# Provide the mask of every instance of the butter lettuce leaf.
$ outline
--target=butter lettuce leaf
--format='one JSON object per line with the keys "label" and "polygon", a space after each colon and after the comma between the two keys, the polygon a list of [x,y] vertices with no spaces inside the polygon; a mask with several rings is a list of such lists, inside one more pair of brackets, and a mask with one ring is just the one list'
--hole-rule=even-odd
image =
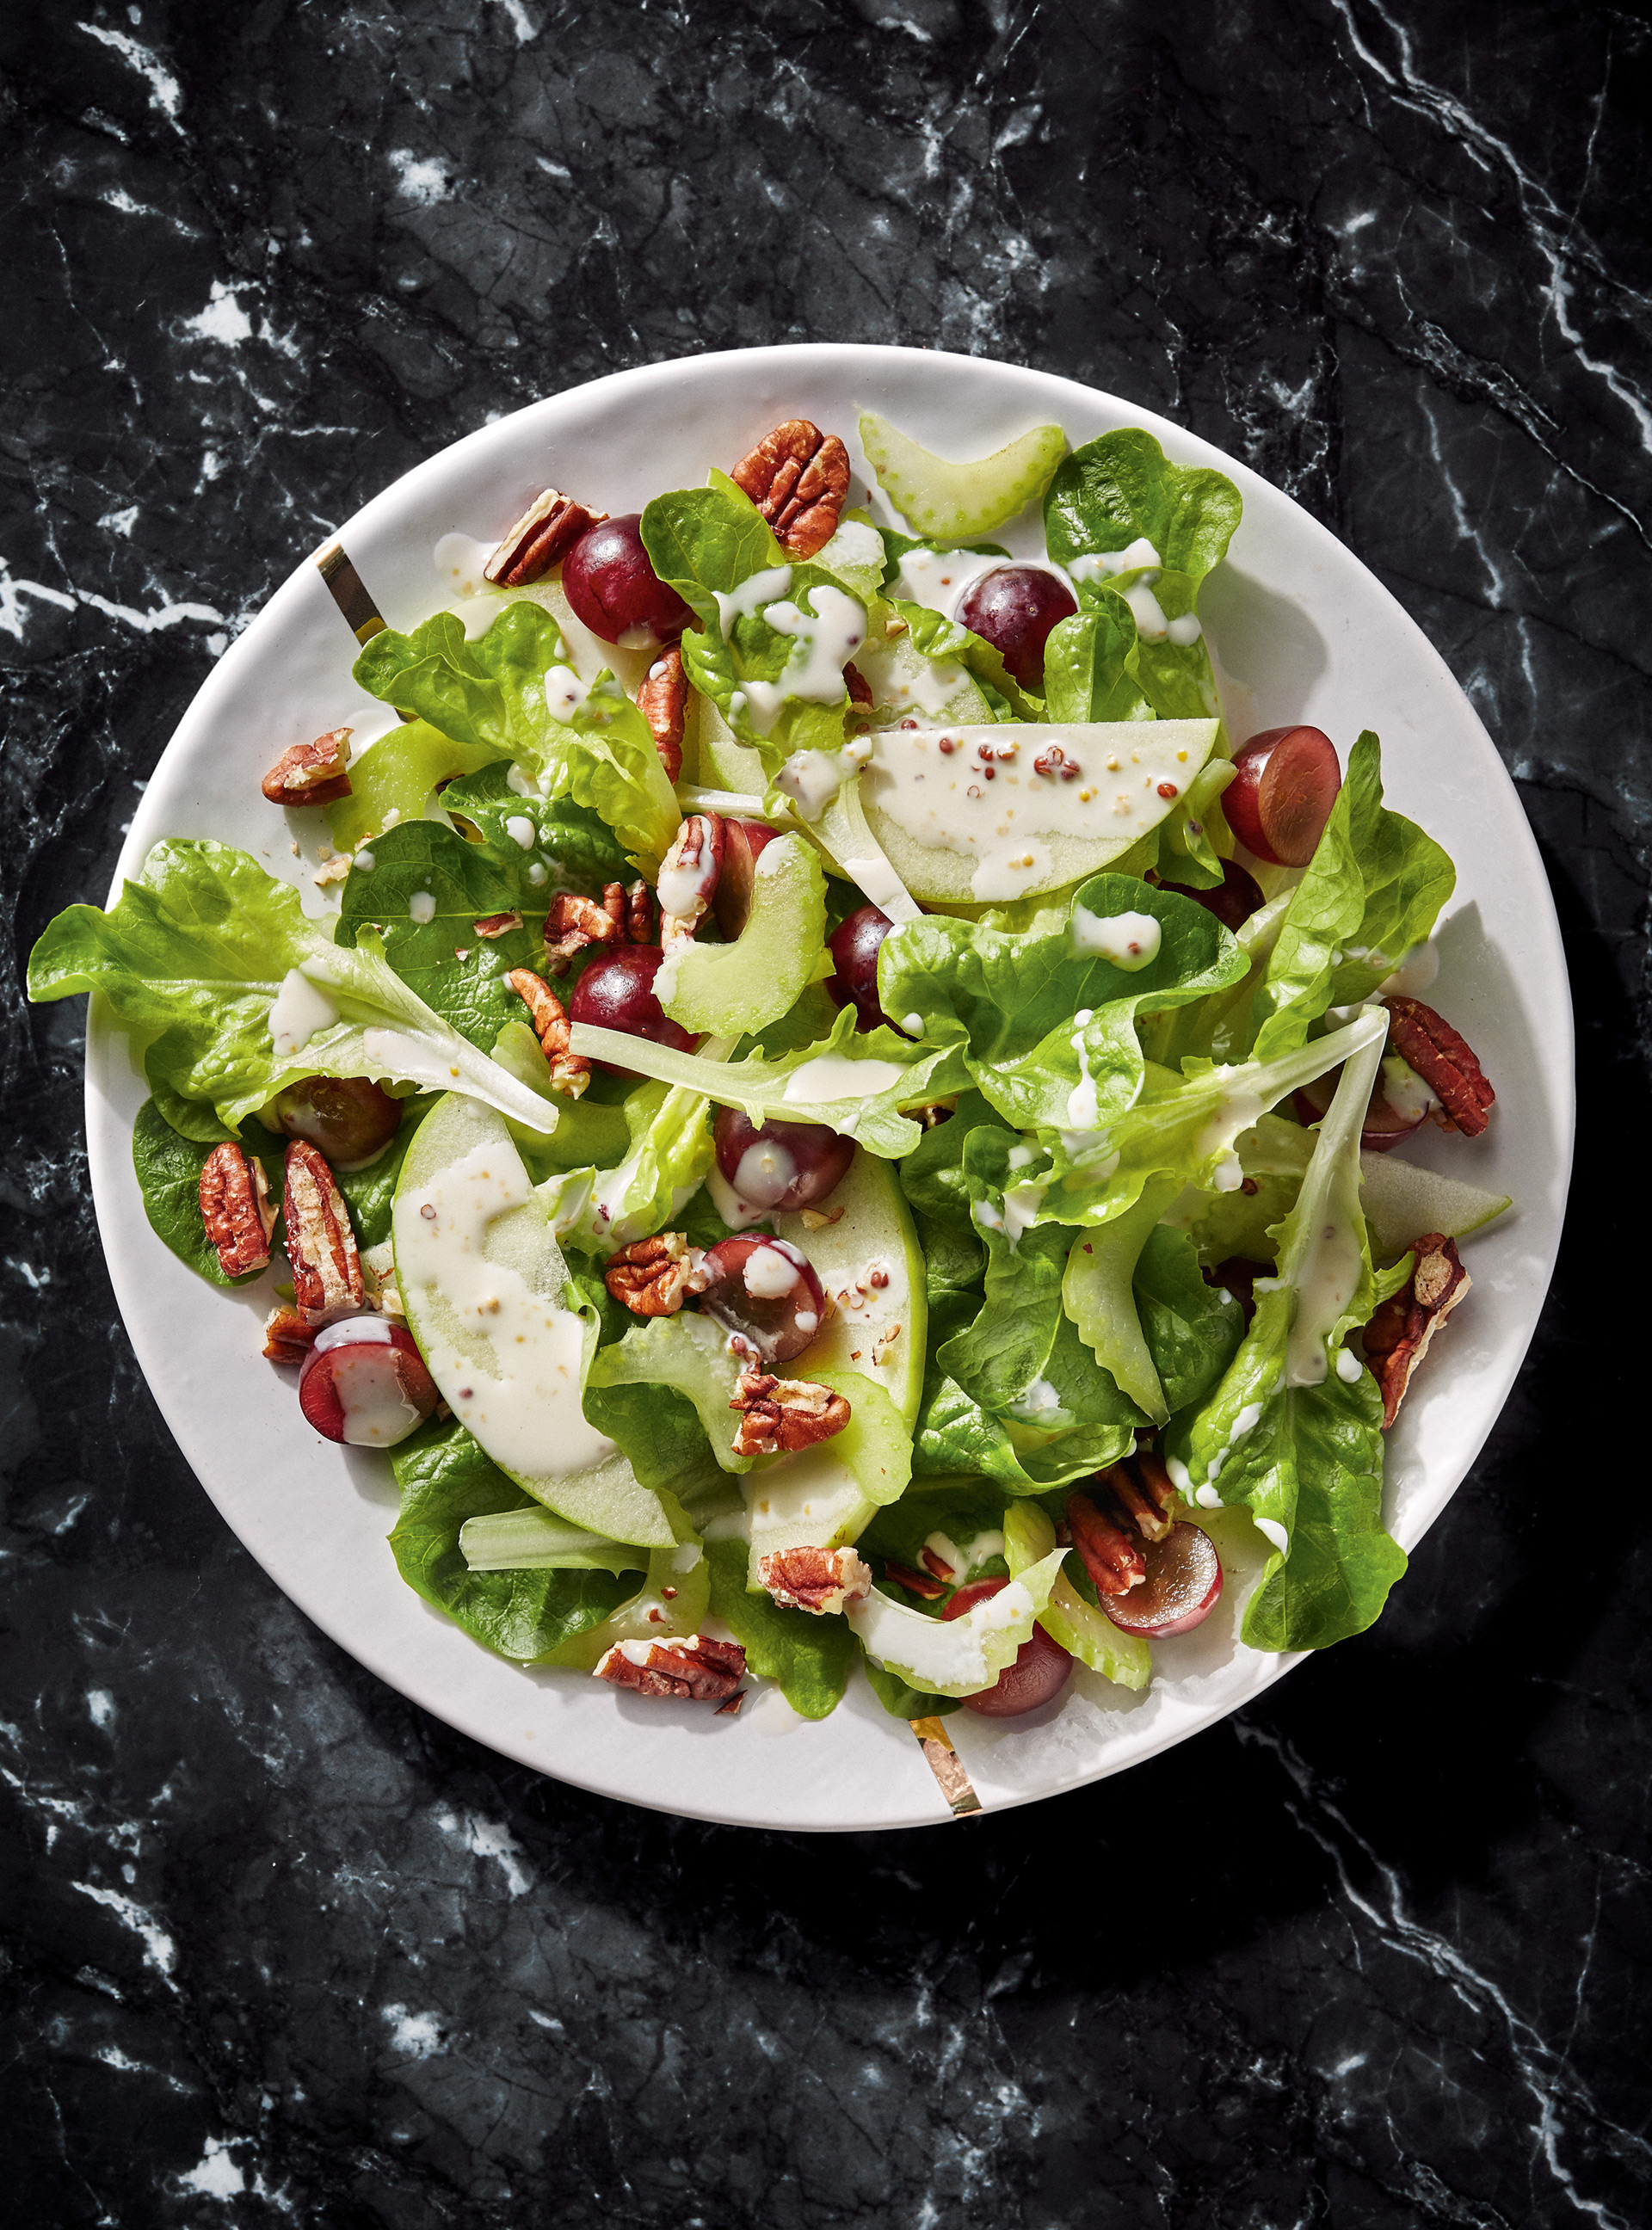
{"label": "butter lettuce leaf", "polygon": [[1180,467],[1167,459],[1158,441],[1143,429],[1124,429],[1110,432],[1068,454],[1058,467],[1044,498],[1044,519],[1049,555],[1063,564],[1082,553],[1121,551],[1139,538],[1152,543],[1163,566],[1197,582],[1223,558],[1242,516],[1242,500],[1233,481],[1211,467]]}
{"label": "butter lettuce leaf", "polygon": [[[442,794],[442,805],[463,829],[473,827],[489,848],[494,865],[512,880],[518,893],[515,903],[526,912],[546,912],[550,897],[564,891],[597,897],[605,884],[629,878],[626,851],[600,813],[565,796],[545,799],[533,787],[526,795],[511,783],[512,767],[504,762],[495,762],[448,785]],[[544,868],[543,877],[533,876],[535,867]]]}
{"label": "butter lettuce leaf", "polygon": [[[209,1104],[231,1131],[287,1085],[312,1075],[399,1080],[468,1094],[543,1133],[555,1128],[556,1112],[431,1009],[388,964],[376,938],[364,930],[354,950],[333,944],[322,925],[305,918],[296,889],[271,877],[249,855],[208,841],[165,841],[152,850],[139,883],[126,882],[113,910],[74,906],[48,925],[29,957],[29,996],[42,1001],[99,990],[126,1028],[154,1035],[144,1058],[148,1076],[186,1101]],[[333,1015],[292,1052],[278,1053],[271,1031],[272,1010],[286,981],[295,970],[319,992]]]}
{"label": "butter lettuce leaf", "polygon": [[[655,1080],[630,1092],[621,1106],[629,1144],[621,1160],[608,1167],[586,1166],[553,1175],[536,1189],[550,1214],[558,1239],[605,1255],[664,1228],[699,1189],[712,1163],[713,1150],[708,1099],[695,1089]],[[634,1047],[643,1041],[625,1037],[623,1046]]]}
{"label": "butter lettuce leaf", "polygon": [[1300,1045],[1328,1007],[1354,1005],[1370,997],[1410,947],[1425,941],[1455,886],[1455,867],[1442,848],[1415,823],[1384,807],[1378,738],[1365,731],[1351,751],[1343,783],[1312,860],[1293,895],[1251,1004],[1255,1055],[1263,1060]]}
{"label": "butter lettuce leaf", "polygon": [[955,1336],[967,1333],[980,1312],[980,1304],[971,1293],[941,1294],[932,1300],[929,1353],[913,1451],[913,1479],[977,1475],[997,1481],[1013,1495],[1041,1494],[1103,1468],[1132,1452],[1135,1428],[1128,1423],[1087,1424],[1046,1429],[989,1413],[952,1379],[939,1355]]}
{"label": "butter lettuce leaf", "polygon": [[842,1697],[859,1647],[847,1620],[837,1614],[815,1614],[779,1607],[765,1591],[747,1588],[749,1551],[744,1540],[709,1541],[705,1550],[710,1569],[712,1613],[726,1623],[745,1651],[752,1672],[775,1680],[794,1710],[805,1718],[820,1719],[829,1714]]}

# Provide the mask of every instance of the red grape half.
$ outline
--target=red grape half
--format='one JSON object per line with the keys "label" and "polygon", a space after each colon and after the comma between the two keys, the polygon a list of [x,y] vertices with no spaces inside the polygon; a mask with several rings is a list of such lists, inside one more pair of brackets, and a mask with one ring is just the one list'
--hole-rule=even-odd
{"label": "red grape half", "polygon": [[[1023,1715],[1042,1706],[1059,1692],[1070,1674],[1074,1658],[1036,1623],[1030,1639],[1020,1647],[1016,1659],[1002,1671],[993,1686],[962,1698],[965,1707],[982,1716],[1007,1718]],[[990,1598],[1009,1583],[1007,1578],[995,1577],[967,1584],[955,1592],[940,1614],[945,1622],[964,1616],[978,1602]]]}
{"label": "red grape half", "polygon": [[674,640],[694,621],[691,607],[655,574],[640,535],[640,512],[614,517],[590,527],[571,548],[563,564],[562,586],[575,615],[601,640],[629,649],[648,649]]}
{"label": "red grape half", "polygon": [[1340,770],[1334,746],[1322,731],[1306,725],[1262,731],[1235,754],[1236,777],[1222,795],[1221,804],[1230,828],[1257,859],[1296,868],[1309,864],[1340,790]]}

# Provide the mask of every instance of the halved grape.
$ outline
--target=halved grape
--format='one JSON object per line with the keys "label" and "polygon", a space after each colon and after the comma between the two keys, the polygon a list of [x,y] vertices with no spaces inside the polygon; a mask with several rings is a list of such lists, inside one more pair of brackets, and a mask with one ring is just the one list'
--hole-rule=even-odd
{"label": "halved grape", "polygon": [[742,1108],[722,1107],[714,1119],[713,1134],[718,1163],[722,1175],[743,1202],[765,1212],[793,1211],[815,1203],[833,1191],[847,1173],[855,1153],[855,1143],[823,1125],[770,1120],[756,1125]]}
{"label": "halved grape", "polygon": [[410,1332],[381,1315],[362,1315],[334,1323],[319,1332],[300,1370],[298,1389],[300,1406],[307,1421],[329,1440],[355,1446],[388,1448],[406,1438],[433,1414],[441,1397]]}
{"label": "halved grape", "polygon": [[1161,1540],[1142,1544],[1146,1576],[1122,1595],[1101,1595],[1100,1608],[1121,1631],[1148,1638],[1160,1638],[1192,1630],[1210,1614],[1221,1594],[1224,1575],[1215,1546],[1200,1527],[1179,1520]]}
{"label": "halved grape", "polygon": [[965,461],[948,461],[929,452],[876,413],[865,412],[858,421],[861,447],[887,495],[920,534],[946,541],[970,540],[1001,525],[1042,493],[1066,450],[1066,437],[1059,425],[1039,426],[987,457]]}
{"label": "halved grape", "polygon": [[956,614],[961,624],[1000,650],[1010,674],[1023,689],[1036,690],[1042,681],[1045,645],[1055,625],[1077,610],[1076,600],[1064,581],[1042,567],[1008,564],[993,569],[972,584]]}
{"label": "halved grape", "polygon": [[654,571],[640,535],[640,513],[616,516],[594,525],[572,545],[563,564],[562,587],[577,617],[603,641],[629,649],[647,649],[675,640],[694,619],[690,606]]}
{"label": "halved grape", "polygon": [[732,1350],[745,1362],[772,1367],[800,1354],[816,1337],[825,1317],[825,1297],[819,1278],[801,1251],[786,1241],[758,1235],[740,1235],[720,1241],[707,1252],[702,1266],[708,1278],[701,1305],[730,1330]]}
{"label": "halved grape", "polygon": [[[632,1034],[682,1052],[691,1050],[694,1042],[690,1034],[665,1015],[651,987],[665,957],[661,947],[630,944],[604,954],[587,967],[573,989],[567,1009],[571,1021]],[[605,1061],[594,1064],[609,1074],[625,1076],[634,1073]]]}
{"label": "halved grape", "polygon": [[367,1078],[336,1079],[319,1076],[305,1079],[282,1091],[273,1104],[275,1121],[284,1134],[313,1143],[332,1168],[348,1170],[365,1166],[378,1157],[399,1130],[402,1105]]}
{"label": "halved grape", "polygon": [[[962,1699],[966,1708],[984,1717],[1022,1716],[1051,1700],[1067,1682],[1074,1662],[1073,1656],[1039,1625],[1035,1625],[1031,1638],[1021,1647],[1015,1660],[1000,1674],[992,1686]],[[997,1577],[973,1582],[958,1589],[941,1612],[943,1622],[958,1619],[1009,1584],[1007,1578]]]}
{"label": "halved grape", "polygon": [[864,1032],[889,1022],[878,1001],[877,958],[882,942],[893,925],[892,918],[874,905],[867,904],[847,917],[827,941],[834,963],[834,974],[826,984],[829,995],[839,1007],[853,1003],[856,1009],[856,1032]]}
{"label": "halved grape", "polygon": [[1164,880],[1159,886],[1195,900],[1216,916],[1227,928],[1236,933],[1249,918],[1266,904],[1264,894],[1253,876],[1233,860],[1223,861],[1223,880],[1222,886],[1204,888]]}
{"label": "halved grape", "polygon": [[1320,729],[1300,725],[1261,732],[1235,754],[1236,777],[1221,796],[1222,809],[1233,832],[1259,860],[1299,868],[1311,861],[1340,788],[1340,770],[1334,746]]}
{"label": "halved grape", "polygon": [[724,822],[724,852],[712,906],[720,927],[730,942],[738,939],[751,912],[752,884],[757,858],[778,832],[765,822],[745,820],[728,820]]}

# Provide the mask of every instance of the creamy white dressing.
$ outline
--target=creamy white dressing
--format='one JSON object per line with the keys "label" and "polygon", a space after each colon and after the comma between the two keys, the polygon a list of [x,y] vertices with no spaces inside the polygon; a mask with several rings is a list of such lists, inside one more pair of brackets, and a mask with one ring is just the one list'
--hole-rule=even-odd
{"label": "creamy white dressing", "polygon": [[1058,1389],[1046,1379],[1040,1377],[1031,1382],[1020,1401],[1013,1405],[1010,1413],[1019,1421],[1036,1425],[1053,1423],[1058,1418],[1067,1415]]}
{"label": "creamy white dressing", "polygon": [[1211,1171],[1210,1181],[1212,1188],[1218,1193],[1229,1194],[1241,1189],[1244,1180],[1244,1170],[1239,1156],[1230,1148],[1219,1156]]}
{"label": "creamy white dressing", "polygon": [[524,850],[532,849],[538,835],[533,822],[526,815],[511,815],[507,818],[505,824],[506,831],[510,839]]}
{"label": "creamy white dressing", "polygon": [[1336,1359],[1337,1376],[1345,1383],[1355,1383],[1362,1375],[1362,1366],[1359,1359],[1351,1350],[1345,1346],[1339,1350]]}
{"label": "creamy white dressing", "polygon": [[737,619],[757,616],[765,605],[784,596],[791,585],[793,570],[790,564],[758,570],[731,592],[713,591],[719,609],[720,630],[726,640]]}
{"label": "creamy white dressing", "polygon": [[274,1049],[278,1058],[285,1060],[296,1056],[313,1036],[339,1020],[338,1006],[297,967],[287,971],[270,1010],[268,1024]]}
{"label": "creamy white dressing", "polygon": [[[843,873],[855,882],[869,902],[887,911],[890,904],[907,898],[904,884],[888,860],[881,854],[874,858],[845,858],[842,863]],[[767,857],[766,850],[759,858]]]}
{"label": "creamy white dressing", "polygon": [[1204,1485],[1196,1489],[1194,1499],[1198,1505],[1209,1509],[1222,1507],[1222,1498],[1218,1490],[1212,1486]]}
{"label": "creamy white dressing", "polygon": [[778,1138],[759,1135],[741,1156],[735,1172],[733,1190],[743,1201],[772,1206],[796,1183],[798,1173],[794,1156]]}
{"label": "creamy white dressing", "polygon": [[970,679],[965,669],[950,659],[929,660],[904,635],[894,638],[871,639],[858,654],[856,662],[879,706],[894,709],[920,724],[941,720]]}
{"label": "creamy white dressing", "polygon": [[793,753],[783,764],[776,778],[776,786],[794,802],[803,819],[815,822],[836,795],[846,773],[841,754],[810,750]]}
{"label": "creamy white dressing", "polygon": [[558,664],[548,669],[544,679],[544,694],[547,709],[554,719],[565,721],[587,701],[590,690],[571,667]]}
{"label": "creamy white dressing", "polygon": [[1288,1534],[1283,1525],[1274,1520],[1255,1516],[1252,1522],[1281,1556],[1287,1555],[1290,1544]]}
{"label": "creamy white dressing", "polygon": [[939,552],[923,547],[907,551],[900,562],[894,593],[902,601],[922,604],[952,620],[968,590],[984,576],[1009,562],[1000,556],[984,556],[961,551]]}
{"label": "creamy white dressing", "polygon": [[504,1255],[508,1238],[494,1231],[502,1218],[532,1203],[528,1174],[507,1139],[476,1147],[417,1191],[404,1211],[398,1202],[396,1234],[398,1279],[404,1295],[422,1286],[427,1294],[420,1316],[421,1342],[429,1369],[456,1415],[491,1457],[508,1470],[530,1478],[564,1477],[599,1466],[616,1453],[615,1445],[584,1420],[581,1393],[585,1327],[579,1315],[534,1290]]}
{"label": "creamy white dressing", "polygon": [[1423,1080],[1397,1053],[1385,1055],[1381,1064],[1382,1095],[1395,1113],[1408,1119],[1420,1120],[1441,1103]]}
{"label": "creamy white dressing", "polygon": [[1078,1058],[1081,1073],[1080,1081],[1069,1094],[1067,1109],[1068,1125],[1074,1132],[1094,1132],[1099,1126],[1099,1110],[1096,1081],[1089,1067],[1087,1045],[1081,1028],[1072,1035],[1070,1043]]}
{"label": "creamy white dressing", "polygon": [[1131,610],[1139,635],[1145,641],[1164,640],[1169,634],[1170,622],[1147,581],[1145,577],[1131,584],[1119,593]]}
{"label": "creamy white dressing", "polygon": [[802,1064],[789,1074],[782,1097],[790,1104],[818,1103],[852,1099],[859,1102],[876,1096],[897,1083],[906,1073],[902,1066],[876,1059],[855,1060],[837,1053],[817,1055]]}
{"label": "creamy white dressing", "polygon": [[1075,903],[1073,909],[1070,932],[1074,951],[1079,955],[1100,957],[1125,972],[1135,972],[1151,964],[1161,951],[1162,926],[1155,916],[1133,911],[1102,917]]}
{"label": "creamy white dressing", "polygon": [[421,891],[413,894],[409,901],[408,911],[410,920],[416,925],[427,925],[433,921],[436,910],[436,902],[433,894],[427,891]]}
{"label": "creamy white dressing", "polygon": [[542,861],[535,860],[526,869],[526,879],[530,885],[535,887],[544,886],[548,879],[548,870]]}
{"label": "creamy white dressing", "polygon": [[1164,561],[1154,545],[1145,538],[1139,538],[1119,551],[1083,553],[1068,560],[1066,570],[1075,582],[1116,577],[1123,573],[1151,568],[1162,569]]}
{"label": "creamy white dressing", "polygon": [[408,1397],[401,1382],[394,1347],[358,1341],[352,1343],[355,1352],[342,1355],[333,1367],[333,1389],[343,1411],[343,1440],[351,1446],[390,1447],[406,1437],[421,1421],[418,1408]]}
{"label": "creamy white dressing", "polygon": [[376,866],[375,857],[371,850],[364,848],[358,849],[354,855],[353,865],[365,873],[371,873]]}
{"label": "creamy white dressing", "polygon": [[779,1242],[756,1246],[744,1265],[743,1276],[745,1291],[755,1299],[779,1299],[798,1284],[799,1266],[783,1248]]}
{"label": "creamy white dressing", "polygon": [[772,1209],[741,1197],[723,1176],[714,1160],[706,1176],[705,1185],[719,1215],[732,1230],[739,1230],[770,1215]]}
{"label": "creamy white dressing", "polygon": [[1034,878],[1026,857],[1040,858],[1034,840],[1060,835],[1124,849],[1160,822],[1208,757],[1213,731],[1205,722],[1110,723],[947,723],[938,728],[892,728],[877,731],[866,777],[871,801],[920,846],[976,856],[993,889],[975,886],[976,897],[1013,897]]}
{"label": "creamy white dressing", "polygon": [[449,596],[467,598],[491,591],[493,585],[484,579],[484,568],[497,545],[480,540],[466,533],[456,532],[442,535],[435,545],[432,557],[436,570]]}
{"label": "creamy white dressing", "polygon": [[985,853],[971,877],[971,895],[979,901],[992,902],[1016,899],[1040,880],[1047,878],[1053,867],[1053,857],[1048,846],[1036,840],[1018,835]]}

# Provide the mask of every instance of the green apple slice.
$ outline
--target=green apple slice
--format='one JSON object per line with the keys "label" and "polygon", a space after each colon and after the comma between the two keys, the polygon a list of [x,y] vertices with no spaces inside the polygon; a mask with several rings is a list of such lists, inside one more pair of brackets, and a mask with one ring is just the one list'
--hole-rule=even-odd
{"label": "green apple slice", "polygon": [[[871,833],[913,898],[924,904],[1003,904],[1062,888],[1108,867],[1163,821],[1208,760],[1217,741],[1218,722],[1212,720],[1114,723],[990,723],[879,731],[861,788],[861,802]],[[984,772],[982,751],[991,751],[991,779]],[[1038,772],[1041,758],[1058,770]]]}
{"label": "green apple slice", "polygon": [[876,413],[864,412],[858,422],[861,448],[888,499],[920,535],[947,542],[972,539],[996,528],[1042,494],[1066,450],[1066,436],[1059,425],[1039,426],[989,456],[966,461],[945,460],[926,450]]}
{"label": "green apple slice", "polygon": [[410,1327],[442,1397],[489,1456],[519,1486],[570,1523],[622,1542],[664,1546],[675,1537],[660,1497],[641,1485],[623,1453],[584,1417],[583,1381],[597,1337],[595,1326],[564,1302],[568,1273],[544,1210],[502,1118],[476,1100],[449,1093],[420,1125],[403,1165],[391,1209],[397,1281]]}
{"label": "green apple slice", "polygon": [[815,851],[801,836],[781,835],[763,847],[753,869],[750,917],[736,942],[723,946],[686,940],[671,950],[654,978],[653,990],[665,1013],[690,1032],[735,1037],[756,1031],[787,1013],[809,983],[830,971],[825,955],[825,879]]}
{"label": "green apple slice", "polygon": [[1366,1151],[1361,1153],[1361,1198],[1373,1258],[1388,1260],[1405,1252],[1423,1233],[1438,1232],[1448,1237],[1462,1238],[1481,1228],[1509,1208],[1511,1199],[1407,1163],[1393,1154]]}

